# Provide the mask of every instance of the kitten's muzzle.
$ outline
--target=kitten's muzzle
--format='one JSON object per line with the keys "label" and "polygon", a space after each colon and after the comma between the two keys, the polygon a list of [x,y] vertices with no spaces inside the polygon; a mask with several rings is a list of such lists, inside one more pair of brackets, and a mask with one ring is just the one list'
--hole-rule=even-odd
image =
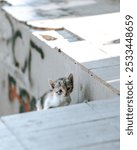
{"label": "kitten's muzzle", "polygon": [[59,96],[60,95],[62,94],[62,90],[60,90],[56,92]]}

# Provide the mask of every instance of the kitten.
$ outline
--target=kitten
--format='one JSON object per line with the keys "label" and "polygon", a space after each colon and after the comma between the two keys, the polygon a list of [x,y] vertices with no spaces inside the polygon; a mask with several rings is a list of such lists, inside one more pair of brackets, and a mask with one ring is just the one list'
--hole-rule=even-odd
{"label": "kitten", "polygon": [[49,84],[51,88],[51,90],[45,93],[37,102],[36,106],[37,110],[46,109],[62,106],[69,105],[71,101],[71,99],[70,95],[73,90],[73,76],[71,73],[68,77],[60,78],[55,81],[49,80]]}

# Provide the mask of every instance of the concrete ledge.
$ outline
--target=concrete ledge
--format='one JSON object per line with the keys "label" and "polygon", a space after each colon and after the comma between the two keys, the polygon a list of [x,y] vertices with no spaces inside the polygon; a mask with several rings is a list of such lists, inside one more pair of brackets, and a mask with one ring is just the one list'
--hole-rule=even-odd
{"label": "concrete ledge", "polygon": [[[114,99],[96,101],[88,103],[73,105],[66,107],[59,108],[36,112],[27,113],[9,116],[7,117],[2,117],[0,123],[0,130],[2,135],[0,142],[1,147],[0,149],[5,150],[5,145],[9,149],[13,141],[16,145],[10,148],[19,149],[28,149],[39,150],[37,149],[46,150],[57,150],[64,149],[62,150],[72,149],[79,150],[77,149],[86,150],[100,150],[100,148],[107,150],[110,150],[110,146],[112,150],[119,150],[120,129],[119,116],[119,98],[112,98]],[[6,133],[8,129],[8,133]],[[10,137],[14,137],[13,139]]]}

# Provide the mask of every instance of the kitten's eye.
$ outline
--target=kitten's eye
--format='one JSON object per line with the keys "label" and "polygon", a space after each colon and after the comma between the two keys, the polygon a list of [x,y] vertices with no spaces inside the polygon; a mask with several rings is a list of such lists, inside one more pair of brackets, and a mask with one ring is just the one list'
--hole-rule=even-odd
{"label": "kitten's eye", "polygon": [[62,90],[59,90],[59,93],[62,93]]}
{"label": "kitten's eye", "polygon": [[55,93],[61,94],[62,92],[62,90],[60,90]]}
{"label": "kitten's eye", "polygon": [[69,92],[70,88],[70,87],[68,87],[67,89]]}

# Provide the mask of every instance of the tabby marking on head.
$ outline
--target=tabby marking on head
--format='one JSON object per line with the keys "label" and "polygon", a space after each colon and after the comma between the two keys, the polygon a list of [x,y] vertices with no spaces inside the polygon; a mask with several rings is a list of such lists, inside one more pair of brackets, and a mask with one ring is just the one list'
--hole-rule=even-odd
{"label": "tabby marking on head", "polygon": [[36,105],[37,109],[37,110],[46,109],[62,106],[69,105],[71,101],[70,93],[71,94],[73,90],[73,75],[71,74],[67,77],[60,78],[55,81],[49,80],[49,83],[51,90],[47,92],[39,99],[38,100]]}

